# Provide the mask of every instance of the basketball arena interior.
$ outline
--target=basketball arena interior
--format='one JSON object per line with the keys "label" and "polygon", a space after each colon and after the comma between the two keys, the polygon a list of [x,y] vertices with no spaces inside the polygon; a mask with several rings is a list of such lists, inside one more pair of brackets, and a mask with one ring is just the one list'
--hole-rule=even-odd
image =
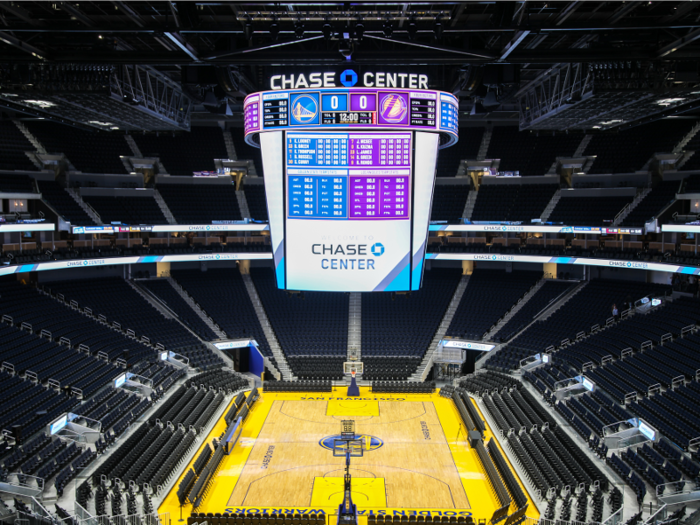
{"label": "basketball arena interior", "polygon": [[0,522],[16,525],[700,525],[700,3],[696,1],[255,2],[199,1],[2,1],[0,15]]}

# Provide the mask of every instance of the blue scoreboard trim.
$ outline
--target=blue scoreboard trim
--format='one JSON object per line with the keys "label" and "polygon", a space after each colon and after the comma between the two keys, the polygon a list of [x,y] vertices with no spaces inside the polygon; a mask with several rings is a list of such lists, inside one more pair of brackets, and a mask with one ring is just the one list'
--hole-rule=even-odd
{"label": "blue scoreboard trim", "polygon": [[[250,104],[258,102],[259,122],[257,129],[246,128],[245,140],[250,146],[261,147],[253,138],[260,133],[289,129],[312,131],[371,131],[379,130],[436,132],[442,134],[444,143],[439,146],[440,150],[456,143],[458,139],[458,99],[450,93],[435,90],[371,88],[358,87],[345,89],[336,87],[323,89],[276,90],[254,93],[246,97],[243,110]],[[410,110],[410,101],[415,99],[426,100],[435,100],[435,126],[410,125],[410,115],[407,123],[379,123],[378,112],[379,95],[386,96],[387,92],[408,97]],[[374,113],[372,123],[323,123],[321,118],[322,112],[355,113]],[[265,127],[265,101],[285,99],[290,101],[286,108],[287,114],[285,120],[280,113],[277,119],[285,124],[269,124]],[[375,95],[375,111],[353,108],[351,103],[351,94]],[[415,98],[411,98],[411,93],[415,94]],[[262,100],[266,95],[268,100]]]}

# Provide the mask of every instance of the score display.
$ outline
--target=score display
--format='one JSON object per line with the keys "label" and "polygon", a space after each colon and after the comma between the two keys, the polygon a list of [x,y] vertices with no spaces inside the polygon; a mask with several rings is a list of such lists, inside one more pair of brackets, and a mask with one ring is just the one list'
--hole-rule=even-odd
{"label": "score display", "polygon": [[253,137],[261,132],[277,129],[351,128],[355,127],[421,129],[439,132],[446,136],[439,147],[448,147],[457,141],[458,102],[455,96],[449,93],[427,90],[357,88],[340,89],[334,88],[317,90],[274,91],[251,94],[244,100],[244,115],[246,142],[257,147]]}
{"label": "score display", "polygon": [[281,289],[322,291],[417,291],[421,286],[438,149],[456,142],[458,105],[454,95],[437,91],[354,88],[329,88],[265,92],[248,95],[244,105],[246,142],[261,147],[271,237],[277,284]]}

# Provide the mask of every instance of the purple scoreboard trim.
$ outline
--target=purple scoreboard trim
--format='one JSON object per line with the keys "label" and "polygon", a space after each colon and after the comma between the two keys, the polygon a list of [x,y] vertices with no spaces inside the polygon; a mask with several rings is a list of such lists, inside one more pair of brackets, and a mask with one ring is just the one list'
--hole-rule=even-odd
{"label": "purple scoreboard trim", "polygon": [[378,123],[392,125],[407,125],[409,116],[409,100],[408,93],[384,92],[378,92],[379,103],[378,110]]}
{"label": "purple scoreboard trim", "polygon": [[[350,92],[350,111],[376,111],[376,99],[377,91],[368,91],[366,92]],[[363,101],[361,97],[366,97]],[[361,107],[364,103],[365,107]]]}

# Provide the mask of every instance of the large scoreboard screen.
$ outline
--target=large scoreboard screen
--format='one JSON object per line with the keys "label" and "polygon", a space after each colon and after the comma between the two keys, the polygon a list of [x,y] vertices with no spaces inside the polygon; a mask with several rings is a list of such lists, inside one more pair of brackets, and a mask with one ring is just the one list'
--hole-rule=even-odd
{"label": "large scoreboard screen", "polygon": [[388,92],[363,88],[358,90],[332,90],[258,93],[247,97],[245,107],[247,140],[258,133],[263,159],[267,202],[278,286],[283,289],[329,291],[404,291],[420,289],[440,134],[449,131],[443,143],[456,141],[456,99],[448,94],[449,112],[440,106],[445,93],[424,91]]}

